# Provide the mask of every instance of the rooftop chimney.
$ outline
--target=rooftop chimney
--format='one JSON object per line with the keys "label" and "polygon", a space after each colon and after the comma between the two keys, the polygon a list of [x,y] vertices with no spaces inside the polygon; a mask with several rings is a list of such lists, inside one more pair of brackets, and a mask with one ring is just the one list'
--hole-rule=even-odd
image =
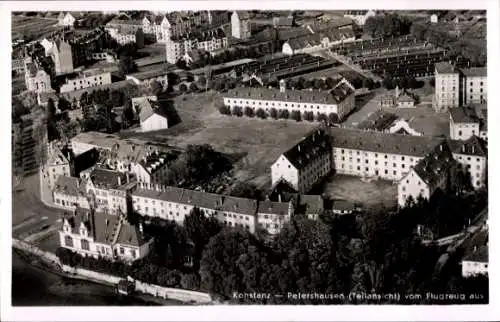
{"label": "rooftop chimney", "polygon": [[121,176],[118,176],[117,178],[118,186],[121,186]]}

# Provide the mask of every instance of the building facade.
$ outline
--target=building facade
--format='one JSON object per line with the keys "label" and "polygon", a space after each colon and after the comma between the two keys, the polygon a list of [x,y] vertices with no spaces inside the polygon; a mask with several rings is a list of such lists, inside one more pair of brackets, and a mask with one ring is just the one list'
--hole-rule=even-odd
{"label": "building facade", "polygon": [[284,82],[280,82],[280,89],[245,87],[237,88],[229,91],[223,95],[223,103],[232,110],[236,107],[244,108],[249,107],[255,111],[260,108],[269,114],[269,110],[273,108],[277,110],[288,110],[289,112],[298,111],[302,114],[306,112],[311,112],[315,115],[322,114],[328,115],[332,113],[337,115],[340,121],[353,110],[355,106],[354,91],[350,85],[340,82],[332,91],[311,91],[287,90]]}
{"label": "building facade", "polygon": [[51,50],[51,56],[55,67],[56,75],[61,75],[68,74],[72,73],[74,69],[73,62],[73,58],[72,49],[70,43],[64,40],[59,40],[55,41],[53,46]]}
{"label": "building facade", "polygon": [[315,130],[290,149],[282,154],[273,164],[271,167],[272,184],[274,185],[281,180],[285,180],[296,190],[301,194],[305,194],[316,184],[332,171],[331,147],[328,135],[322,130]]}
{"label": "building facade", "polygon": [[83,256],[101,257],[111,260],[118,260],[126,262],[134,261],[145,257],[149,252],[154,240],[145,236],[140,228],[133,226],[122,216],[111,215],[78,208],[71,214],[64,217],[62,226],[59,232],[60,245]]}
{"label": "building facade", "polygon": [[470,107],[459,107],[450,110],[450,135],[451,139],[456,140],[467,140],[475,135],[480,136],[480,119],[478,118],[474,109]]}
{"label": "building facade", "polygon": [[433,101],[434,108],[438,112],[443,112],[450,108],[454,108],[459,106],[460,94],[460,75],[457,69],[450,63],[445,62],[435,63],[435,93]]}
{"label": "building facade", "polygon": [[234,11],[231,17],[231,33],[233,37],[244,40],[250,38],[251,35],[250,16],[248,12],[240,11]]}
{"label": "building facade", "polygon": [[38,93],[42,93],[49,92],[53,91],[51,87],[51,79],[49,74],[39,66],[37,62],[33,62],[31,58],[27,57],[24,62],[25,64],[25,84],[28,91],[32,91]]}
{"label": "building facade", "polygon": [[476,104],[484,104],[487,100],[487,67],[475,68],[465,68],[461,69],[462,74],[463,90],[463,105]]}
{"label": "building facade", "polygon": [[60,91],[61,93],[70,92],[86,88],[102,85],[111,84],[112,80],[110,72],[104,72],[96,70],[90,70],[82,73],[81,77],[76,78],[67,80],[66,83],[61,86]]}

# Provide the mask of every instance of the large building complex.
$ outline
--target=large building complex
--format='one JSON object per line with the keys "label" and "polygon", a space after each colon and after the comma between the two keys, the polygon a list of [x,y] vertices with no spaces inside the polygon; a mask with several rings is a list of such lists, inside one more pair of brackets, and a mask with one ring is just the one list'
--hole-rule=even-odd
{"label": "large building complex", "polygon": [[223,95],[223,104],[233,109],[237,106],[243,108],[248,107],[256,110],[261,108],[267,112],[272,108],[279,110],[298,111],[302,114],[306,112],[311,112],[315,115],[320,114],[324,114],[328,115],[332,113],[337,115],[338,119],[341,120],[355,108],[354,88],[346,82],[341,82],[333,89],[329,91],[315,91],[287,90],[284,81],[280,81],[280,90],[271,88],[239,87],[229,91]]}
{"label": "large building complex", "polygon": [[462,86],[463,94],[462,93],[463,101],[463,105],[474,104],[484,104],[487,100],[487,67],[476,67],[474,68],[465,68],[461,69]]}

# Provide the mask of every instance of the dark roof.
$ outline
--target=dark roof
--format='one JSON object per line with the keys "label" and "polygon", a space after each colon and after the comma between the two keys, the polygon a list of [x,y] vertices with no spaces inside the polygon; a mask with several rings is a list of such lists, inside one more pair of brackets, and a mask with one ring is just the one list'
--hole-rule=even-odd
{"label": "dark roof", "polygon": [[54,191],[62,193],[73,196],[80,196],[86,194],[85,186],[80,178],[63,176],[59,176],[56,181]]}
{"label": "dark roof", "polygon": [[487,153],[486,142],[482,139],[476,136],[472,136],[472,137],[465,141],[457,140],[448,140],[453,153],[478,156],[487,157]]}
{"label": "dark roof", "polygon": [[357,128],[363,130],[369,130],[382,131],[389,128],[398,117],[397,115],[381,110],[379,110],[371,114],[370,114],[368,118],[358,124]]}
{"label": "dark roof", "polygon": [[306,207],[305,210],[305,214],[320,214],[323,212],[324,208],[324,201],[321,195],[300,195],[300,203]]}
{"label": "dark roof", "polygon": [[289,204],[286,202],[261,201],[258,205],[258,209],[257,212],[260,213],[265,213],[283,215],[287,215],[288,213],[289,208]]}
{"label": "dark roof", "polygon": [[94,168],[90,174],[90,178],[93,184],[97,187],[105,187],[109,189],[116,189],[122,185],[126,183],[126,175],[123,173],[111,170],[100,168]]}
{"label": "dark roof", "polygon": [[298,49],[306,48],[309,46],[313,46],[311,47],[317,46],[321,44],[321,38],[319,34],[308,34],[306,35],[305,35],[289,39],[287,42],[290,47],[295,50]]}
{"label": "dark roof", "polygon": [[437,62],[439,63],[435,63],[435,68],[438,73],[456,73],[458,72],[456,68],[451,64],[448,62]]}
{"label": "dark roof", "polygon": [[139,247],[146,243],[146,242],[139,230],[139,228],[128,223],[128,222],[124,221],[121,225],[116,241],[116,243],[121,244],[134,246]]}
{"label": "dark roof", "polygon": [[332,210],[343,211],[352,211],[356,208],[355,207],[354,203],[344,200],[336,200],[333,202],[332,209]]}
{"label": "dark roof", "polygon": [[278,201],[287,202],[293,199],[297,199],[298,195],[298,193],[287,181],[282,178],[280,178],[271,188],[267,196],[269,200],[274,201]]}
{"label": "dark roof", "polygon": [[348,86],[343,84],[330,91],[315,91],[287,90],[282,93],[279,89],[260,87],[240,87],[229,90],[226,94],[222,95],[227,98],[236,98],[260,100],[279,101],[319,104],[327,104],[336,105],[342,102],[350,95],[355,92]]}
{"label": "dark roof", "polygon": [[104,213],[96,213],[92,216],[94,225],[94,237],[96,242],[106,244],[111,244],[115,239],[118,233],[119,223],[120,217],[116,215],[112,215]]}
{"label": "dark roof", "polygon": [[445,176],[448,175],[450,169],[451,169],[458,164],[453,157],[451,153],[451,149],[447,144],[443,142],[436,147],[432,152],[428,154],[413,167],[414,170],[421,179],[430,186],[434,186],[440,180]]}
{"label": "dark roof", "polygon": [[153,115],[156,114],[161,115],[159,116],[167,117],[167,111],[163,108],[159,102],[148,99],[144,99],[139,101],[140,109],[139,117],[141,122],[143,122]]}
{"label": "dark roof", "polygon": [[315,160],[319,156],[321,156],[331,152],[330,140],[328,136],[323,129],[316,129],[310,133],[299,142],[290,149],[283,153],[283,154],[289,161],[293,165],[298,169],[302,169]]}
{"label": "dark roof", "polygon": [[312,35],[311,31],[306,28],[302,27],[298,27],[296,28],[277,29],[277,35],[279,40],[284,41],[295,38],[310,35]]}
{"label": "dark roof", "polygon": [[237,197],[229,196],[225,196],[223,204],[221,210],[226,211],[244,214],[251,215],[256,214],[258,206],[257,200]]}
{"label": "dark roof", "polygon": [[378,132],[363,131],[354,129],[334,128],[329,128],[328,130],[332,139],[332,147],[361,150],[383,153],[422,157],[425,155],[443,140],[433,137],[419,136],[415,136]]}
{"label": "dark roof", "polygon": [[274,18],[273,19],[273,24],[276,26],[283,26],[290,27],[292,26],[294,21],[293,17],[276,17]]}
{"label": "dark roof", "polygon": [[487,68],[485,67],[473,67],[469,68],[462,68],[461,70],[462,74],[466,76],[467,77],[486,77],[487,75]]}
{"label": "dark roof", "polygon": [[453,121],[453,122],[458,123],[479,123],[479,119],[475,108],[471,107],[458,107],[456,108],[451,108],[450,110],[450,114]]}
{"label": "dark roof", "polygon": [[82,153],[75,157],[73,157],[74,163],[75,173],[78,174],[82,171],[88,169],[93,166],[95,165],[99,158],[99,152],[94,148],[91,149]]}
{"label": "dark roof", "polygon": [[488,246],[482,246],[474,252],[468,255],[463,258],[463,261],[480,262],[484,263],[488,263],[489,258],[488,251]]}

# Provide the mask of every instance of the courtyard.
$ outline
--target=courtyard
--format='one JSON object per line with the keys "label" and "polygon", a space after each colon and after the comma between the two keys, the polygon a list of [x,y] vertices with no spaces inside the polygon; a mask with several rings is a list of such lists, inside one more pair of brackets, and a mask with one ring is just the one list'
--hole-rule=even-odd
{"label": "courtyard", "polygon": [[322,185],[322,189],[325,196],[330,199],[350,201],[357,204],[361,204],[364,208],[368,208],[370,209],[382,206],[386,208],[391,208],[397,206],[397,184],[390,181],[381,180],[363,181],[360,177],[338,174],[334,174],[325,180]]}
{"label": "courtyard", "polygon": [[235,170],[234,175],[236,180],[249,181],[260,187],[266,188],[270,187],[270,166],[282,153],[293,146],[307,133],[317,127],[319,123],[306,121],[298,122],[291,120],[281,120],[250,118],[221,115],[216,106],[221,103],[221,97],[216,93],[212,91],[206,93],[188,94],[178,96],[173,99],[173,106],[180,122],[171,128],[159,131],[147,133],[134,133],[134,136],[144,137],[152,141],[157,141],[181,148],[185,148],[189,145],[209,144],[218,151],[230,156],[235,161],[234,166]]}

